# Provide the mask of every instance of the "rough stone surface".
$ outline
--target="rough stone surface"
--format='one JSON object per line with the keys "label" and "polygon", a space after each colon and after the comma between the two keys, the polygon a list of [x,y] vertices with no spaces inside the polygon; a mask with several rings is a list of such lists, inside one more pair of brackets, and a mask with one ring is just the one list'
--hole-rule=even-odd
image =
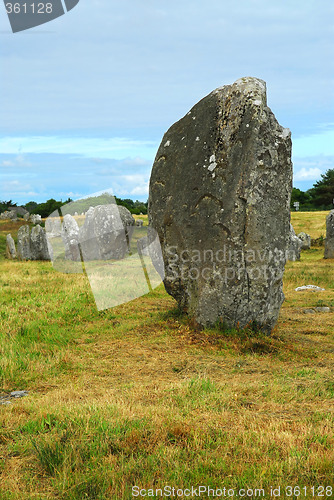
{"label": "rough stone surface", "polygon": [[283,301],[282,283],[289,232],[290,196],[292,186],[291,135],[289,130],[280,126],[267,104],[265,81],[248,77],[214,91],[193,107],[189,113],[166,132],[156,156],[150,181],[149,222],[158,233],[162,247],[166,276],[164,282],[167,292],[177,300],[180,307],[202,325],[215,324],[218,320],[229,327],[251,324],[265,332],[270,332],[275,324]]}
{"label": "rough stone surface", "polygon": [[42,222],[42,220],[41,215],[37,214],[34,214],[30,215],[30,222],[32,222],[34,224],[38,224]]}
{"label": "rough stone surface", "polygon": [[80,230],[80,244],[84,260],[100,260],[119,259],[123,258],[128,251],[131,238],[135,223],[135,220],[129,211],[124,207],[113,204],[102,205],[89,209],[86,215],[84,224]]}
{"label": "rough stone surface", "polygon": [[17,236],[17,255],[18,259],[23,260],[31,260],[32,256],[31,247],[30,230],[28,225],[24,225],[19,228]]}
{"label": "rough stone surface", "polygon": [[331,211],[326,218],[326,234],[325,247],[324,258],[327,259],[333,259],[334,257],[334,210],[331,210]]}
{"label": "rough stone surface", "polygon": [[6,254],[9,259],[15,259],[17,255],[16,253],[16,249],[14,240],[11,235],[12,234],[8,234],[6,238]]}
{"label": "rough stone surface", "polygon": [[290,224],[290,229],[288,247],[287,252],[287,256],[288,260],[293,261],[299,261],[300,257],[302,242],[296,235],[293,227],[291,223]]}
{"label": "rough stone surface", "polygon": [[304,312],[306,314],[326,313],[330,312],[330,308],[328,307],[316,307],[314,308],[304,309],[303,313]]}
{"label": "rough stone surface", "polygon": [[30,237],[31,243],[30,247],[31,249],[31,260],[40,260],[47,261],[52,260],[52,248],[48,241],[46,234],[44,230],[40,225],[37,225],[32,228]]}
{"label": "rough stone surface", "polygon": [[17,216],[16,212],[12,211],[6,211],[0,214],[0,220],[11,220],[15,221],[17,220]]}
{"label": "rough stone surface", "polygon": [[9,207],[9,211],[11,211],[15,212],[17,218],[18,214],[19,215],[23,217],[29,213],[26,209],[20,206],[16,207]]}
{"label": "rough stone surface", "polygon": [[14,391],[9,394],[0,394],[0,405],[9,405],[16,400],[20,398],[28,396],[28,391],[24,390],[20,391]]}
{"label": "rough stone surface", "polygon": [[136,222],[136,226],[141,227],[143,227],[144,223],[145,222],[141,219],[137,219]]}
{"label": "rough stone surface", "polygon": [[52,257],[52,250],[51,246],[48,241],[46,234],[43,228],[39,224],[33,227],[30,234],[30,229],[28,225],[25,225],[20,227],[17,238],[17,257],[21,260],[44,260],[49,261]]}
{"label": "rough stone surface", "polygon": [[73,217],[69,214],[66,214],[63,219],[62,228],[61,234],[65,249],[65,258],[69,260],[78,261],[82,260],[81,259],[79,245],[79,228],[77,223]]}
{"label": "rough stone surface", "polygon": [[301,250],[311,249],[311,236],[308,234],[304,232],[300,232],[297,236],[301,241]]}

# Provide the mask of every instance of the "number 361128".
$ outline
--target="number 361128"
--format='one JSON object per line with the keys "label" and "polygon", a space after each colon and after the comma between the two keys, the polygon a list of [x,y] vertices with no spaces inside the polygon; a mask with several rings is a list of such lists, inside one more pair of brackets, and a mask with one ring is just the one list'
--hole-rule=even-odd
{"label": "number 361128", "polygon": [[19,13],[28,14],[26,13],[33,14],[48,14],[52,13],[52,3],[36,3],[26,3],[22,4],[18,3],[6,3],[6,9],[8,14],[21,14]]}

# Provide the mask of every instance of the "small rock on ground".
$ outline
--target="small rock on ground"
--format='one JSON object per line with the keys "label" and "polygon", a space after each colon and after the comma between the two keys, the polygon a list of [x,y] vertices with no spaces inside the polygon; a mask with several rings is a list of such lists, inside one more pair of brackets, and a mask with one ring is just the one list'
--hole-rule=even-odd
{"label": "small rock on ground", "polygon": [[317,307],[310,309],[312,308],[304,309],[303,313],[304,312],[306,314],[314,314],[318,312],[322,312],[327,313],[325,312],[330,312],[330,308],[328,307]]}
{"label": "small rock on ground", "polygon": [[297,291],[309,290],[314,291],[325,291],[325,289],[315,285],[306,285],[304,286],[298,287],[294,290]]}
{"label": "small rock on ground", "polygon": [[11,404],[13,399],[16,399],[24,397],[28,395],[28,391],[22,390],[24,391],[13,391],[9,394],[3,395],[0,396],[0,405],[6,405]]}

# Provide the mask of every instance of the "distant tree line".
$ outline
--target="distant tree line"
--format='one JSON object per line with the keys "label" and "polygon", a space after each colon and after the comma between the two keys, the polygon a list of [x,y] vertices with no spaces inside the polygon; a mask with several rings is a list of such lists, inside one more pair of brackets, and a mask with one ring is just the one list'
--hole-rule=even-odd
{"label": "distant tree line", "polygon": [[[90,206],[94,206],[114,203],[114,199],[117,204],[125,207],[133,214],[147,214],[148,204],[137,200],[127,199],[121,199],[108,193],[104,193],[99,196],[85,198],[74,202],[70,197],[65,201],[57,201],[54,199],[50,199],[43,203],[39,203],[32,201],[23,206],[29,213],[38,214],[45,218],[65,205],[68,205],[67,212],[80,214],[87,211]],[[321,179],[316,182],[311,189],[304,192],[297,188],[293,188],[291,199],[291,209],[294,210],[294,202],[299,202],[299,210],[304,211],[310,211],[329,210],[333,208],[334,190],[334,169],[328,169],[326,173],[321,175]],[[10,207],[14,207],[18,205],[11,200],[7,201],[0,201],[0,213],[6,211]]]}
{"label": "distant tree line", "polygon": [[[117,204],[125,207],[133,214],[147,214],[147,210],[148,204],[137,200],[135,201],[128,199],[123,199],[113,196],[108,193],[103,193],[102,195],[95,197],[90,197],[75,201],[69,198],[65,201],[57,201],[52,198],[43,203],[38,203],[34,201],[31,201],[22,206],[31,214],[40,214],[42,218],[46,218],[54,212],[57,212],[62,206],[67,205],[66,213],[70,213],[74,214],[76,212],[80,214],[87,211],[89,207],[114,203],[116,201]],[[11,200],[7,201],[0,201],[0,213],[1,213],[7,210],[11,207],[15,207],[18,205]]]}
{"label": "distant tree line", "polygon": [[14,207],[18,205],[11,200],[8,201],[0,201],[0,213],[2,213],[8,210],[9,207]]}
{"label": "distant tree line", "polygon": [[310,211],[329,210],[334,208],[333,202],[334,196],[334,169],[330,169],[326,171],[326,173],[321,175],[321,179],[314,184],[312,188],[304,192],[297,188],[293,188],[291,199],[291,208],[294,209],[294,202],[299,202],[299,210],[304,211]]}

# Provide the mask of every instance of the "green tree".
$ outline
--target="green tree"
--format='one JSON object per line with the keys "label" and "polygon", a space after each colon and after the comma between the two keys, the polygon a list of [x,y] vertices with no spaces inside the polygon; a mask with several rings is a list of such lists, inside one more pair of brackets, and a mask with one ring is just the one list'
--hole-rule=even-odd
{"label": "green tree", "polygon": [[10,207],[15,207],[18,205],[11,200],[7,201],[0,201],[0,213],[5,212]]}
{"label": "green tree", "polygon": [[37,206],[38,205],[37,202],[33,201],[29,201],[24,207],[30,214]]}
{"label": "green tree", "polygon": [[327,210],[333,208],[334,190],[334,169],[330,169],[326,171],[326,173],[321,175],[321,180],[317,181],[310,190],[306,191],[310,195],[312,204],[319,209]]}
{"label": "green tree", "polygon": [[291,197],[291,208],[294,209],[294,202],[299,202],[300,204],[300,209],[302,209],[305,207],[309,207],[311,204],[311,196],[308,192],[304,192],[297,188],[293,188],[292,190]]}

